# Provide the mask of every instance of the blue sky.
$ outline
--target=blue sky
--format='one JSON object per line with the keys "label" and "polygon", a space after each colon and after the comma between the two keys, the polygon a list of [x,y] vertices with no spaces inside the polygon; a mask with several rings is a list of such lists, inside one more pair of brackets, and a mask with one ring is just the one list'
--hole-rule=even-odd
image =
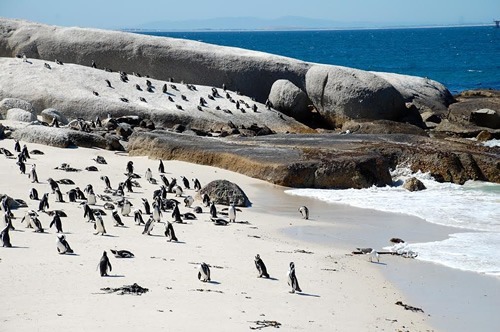
{"label": "blue sky", "polygon": [[162,21],[178,21],[206,19],[224,17],[240,17],[249,16],[269,19],[287,16],[299,16],[318,19],[325,19],[344,23],[369,22],[377,25],[454,24],[481,23],[490,23],[494,19],[500,19],[500,0],[384,0],[249,0],[243,1],[203,0],[158,0],[136,1],[122,0],[0,0],[0,17],[19,18],[55,25],[90,27],[114,29],[136,27],[149,22]]}

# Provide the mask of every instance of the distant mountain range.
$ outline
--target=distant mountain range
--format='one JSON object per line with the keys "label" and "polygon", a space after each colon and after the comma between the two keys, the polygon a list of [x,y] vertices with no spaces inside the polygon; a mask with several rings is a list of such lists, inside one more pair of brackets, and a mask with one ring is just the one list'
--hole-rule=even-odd
{"label": "distant mountain range", "polygon": [[[136,26],[126,28],[126,30],[163,30],[168,31],[177,30],[181,31],[192,30],[291,30],[314,29],[334,29],[338,28],[342,29],[353,28],[372,28],[387,27],[388,24],[379,24],[371,22],[342,22],[329,20],[308,18],[304,17],[287,16],[273,19],[265,19],[253,17],[226,17],[207,19],[176,21],[158,21],[146,23]],[[389,26],[407,26],[409,23],[393,23]]]}

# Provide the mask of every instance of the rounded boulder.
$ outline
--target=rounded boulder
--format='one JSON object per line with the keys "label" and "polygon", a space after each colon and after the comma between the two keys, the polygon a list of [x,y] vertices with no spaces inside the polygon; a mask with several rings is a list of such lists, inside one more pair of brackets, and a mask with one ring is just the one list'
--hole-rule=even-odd
{"label": "rounded boulder", "polygon": [[294,84],[288,80],[281,79],[274,82],[271,88],[270,93],[268,98],[275,109],[300,121],[308,120],[307,119],[309,113],[308,108],[310,101],[306,93]]}
{"label": "rounded boulder", "polygon": [[23,122],[29,122],[36,121],[37,119],[36,115],[28,111],[18,108],[13,108],[8,110],[6,114],[6,118],[7,120]]}

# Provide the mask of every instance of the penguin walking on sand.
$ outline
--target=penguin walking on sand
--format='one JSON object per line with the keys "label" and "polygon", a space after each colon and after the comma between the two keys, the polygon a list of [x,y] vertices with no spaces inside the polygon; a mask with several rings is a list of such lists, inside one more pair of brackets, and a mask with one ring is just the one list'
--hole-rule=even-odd
{"label": "penguin walking on sand", "polygon": [[123,222],[122,221],[120,216],[119,215],[117,210],[115,210],[112,212],[112,216],[115,222],[115,225],[113,226],[124,226]]}
{"label": "penguin walking on sand", "polygon": [[145,198],[141,198],[145,210],[145,214],[151,214],[150,207],[150,205],[147,199]]}
{"label": "penguin walking on sand", "polygon": [[12,247],[12,245],[10,241],[9,228],[11,227],[8,225],[6,225],[2,231],[0,233],[0,239],[2,242],[2,247],[8,247],[8,248]]}
{"label": "penguin walking on sand", "polygon": [[288,272],[288,285],[292,287],[291,293],[299,292],[303,292],[302,291],[299,286],[297,278],[295,272],[295,266],[293,262],[290,262],[290,268]]}
{"label": "penguin walking on sand", "polygon": [[49,209],[48,195],[49,195],[48,193],[44,193],[41,200],[40,199],[39,207],[38,211],[45,211],[45,208]]}
{"label": "penguin walking on sand", "polygon": [[168,187],[169,186],[169,182],[165,175],[161,174],[160,177],[165,187]]}
{"label": "penguin walking on sand", "polygon": [[36,170],[36,164],[32,164],[30,171],[28,175],[29,178],[31,178],[31,182],[34,183],[38,183],[38,176]]}
{"label": "penguin walking on sand", "polygon": [[49,226],[50,229],[51,227],[55,225],[57,233],[63,233],[62,224],[61,218],[60,217],[58,213],[55,213],[53,218]]}
{"label": "penguin walking on sand", "polygon": [[34,226],[32,223],[32,218],[38,216],[37,212],[33,210],[28,210],[22,219],[21,222],[22,224],[26,219],[26,228],[34,228]]}
{"label": "penguin walking on sand", "polygon": [[309,209],[305,206],[301,206],[298,210],[301,214],[303,219],[308,220],[309,216]]}
{"label": "penguin walking on sand", "polygon": [[144,223],[142,216],[142,211],[140,209],[136,209],[133,211],[134,215],[134,222],[138,225],[146,224]]}
{"label": "penguin walking on sand", "polygon": [[57,250],[59,254],[67,254],[74,253],[69,244],[66,240],[65,237],[65,235],[61,235],[57,237]]}
{"label": "penguin walking on sand", "polygon": [[269,274],[267,273],[267,269],[259,254],[256,254],[254,262],[259,274],[258,275],[259,278],[263,277],[268,278],[269,278]]}
{"label": "penguin walking on sand", "polygon": [[175,197],[181,197],[183,193],[183,191],[182,187],[178,186],[176,186],[174,187]]}
{"label": "penguin walking on sand", "polygon": [[54,194],[57,188],[58,190],[59,188],[59,187],[58,183],[51,178],[50,178],[47,180],[52,190],[52,194]]}
{"label": "penguin walking on sand", "polygon": [[164,165],[161,159],[159,161],[158,172],[161,173],[165,173],[165,170]]}
{"label": "penguin walking on sand", "polygon": [[206,263],[202,262],[199,267],[198,278],[200,281],[204,282],[211,281],[210,276],[210,269],[208,265]]}
{"label": "penguin walking on sand", "polygon": [[15,140],[14,150],[19,153],[20,151],[21,153],[21,147],[19,141],[20,140]]}
{"label": "penguin walking on sand", "polygon": [[143,234],[151,235],[151,233],[154,227],[155,221],[151,216],[148,221],[146,223],[144,227],[144,229],[142,233]]}
{"label": "penguin walking on sand", "polygon": [[106,251],[104,251],[99,263],[99,265],[98,265],[101,277],[106,276],[108,276],[108,268],[110,273],[112,271],[112,267],[108,257]]}
{"label": "penguin walking on sand", "polygon": [[202,197],[202,201],[205,207],[209,207],[211,205],[211,201],[209,196],[205,192]]}
{"label": "penguin walking on sand", "polygon": [[106,234],[105,226],[102,218],[99,212],[96,212],[95,215],[96,219],[94,224],[94,228],[96,231],[97,232],[93,234],[96,235],[100,233],[102,235]]}
{"label": "penguin walking on sand", "polygon": [[165,235],[168,239],[168,243],[169,242],[173,241],[178,242],[178,240],[175,234],[175,232],[172,223],[171,223],[168,221],[167,220],[165,227]]}
{"label": "penguin walking on sand", "polygon": [[21,174],[25,174],[26,172],[26,163],[25,165],[24,161],[21,160],[15,163],[19,166],[19,170]]}

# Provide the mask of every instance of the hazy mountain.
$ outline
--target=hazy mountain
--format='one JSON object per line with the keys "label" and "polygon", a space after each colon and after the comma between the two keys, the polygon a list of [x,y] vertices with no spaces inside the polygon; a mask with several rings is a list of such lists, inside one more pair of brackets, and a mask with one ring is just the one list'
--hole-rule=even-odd
{"label": "hazy mountain", "polygon": [[319,19],[300,17],[288,16],[274,19],[265,19],[253,17],[228,17],[207,19],[176,21],[158,21],[145,23],[137,26],[127,27],[127,29],[158,30],[280,30],[313,29],[345,28],[360,27],[372,27],[377,25],[369,22],[364,22],[350,23]]}

